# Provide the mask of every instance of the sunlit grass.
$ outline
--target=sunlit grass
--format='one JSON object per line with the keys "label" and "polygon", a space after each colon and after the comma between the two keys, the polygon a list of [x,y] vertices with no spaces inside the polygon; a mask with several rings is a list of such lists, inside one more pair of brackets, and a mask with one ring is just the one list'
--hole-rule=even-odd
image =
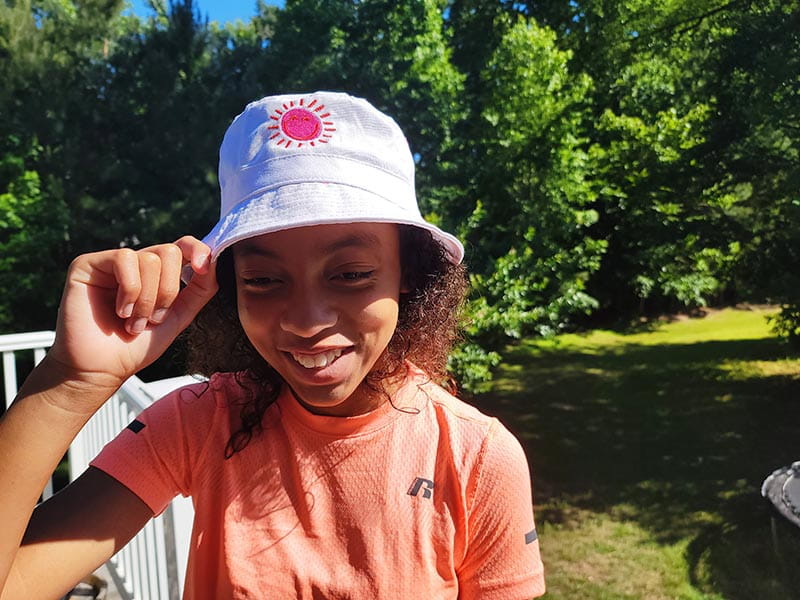
{"label": "sunlit grass", "polygon": [[[578,598],[607,599],[628,598],[632,599],[665,600],[676,598],[716,600],[722,596],[703,594],[691,585],[685,558],[687,541],[665,545],[654,540],[648,531],[633,521],[616,519],[611,515],[598,515],[585,510],[573,514],[574,523],[568,524],[543,522],[539,527],[541,537],[548,541],[545,553],[548,569],[549,598],[573,599]],[[567,568],[557,568],[561,564]]]}
{"label": "sunlit grass", "polygon": [[800,360],[770,332],[765,309],[714,311],[704,318],[649,324],[630,332],[598,331],[525,342],[509,349],[492,391],[477,399],[482,408],[501,417],[523,442],[532,465],[542,552],[546,565],[550,598],[598,600],[602,599],[769,600],[800,598],[800,537],[788,523],[773,519],[771,508],[759,494],[761,482],[773,469],[800,459]]}
{"label": "sunlit grass", "polygon": [[732,310],[712,311],[701,318],[682,318],[671,321],[656,321],[642,326],[642,331],[630,333],[617,332],[608,330],[595,330],[582,334],[567,334],[543,340],[535,340],[524,342],[521,346],[542,351],[557,350],[606,351],[610,348],[632,344],[636,345],[651,346],[669,344],[688,344],[698,342],[759,339],[774,338],[766,318],[777,310],[760,308],[747,310]]}

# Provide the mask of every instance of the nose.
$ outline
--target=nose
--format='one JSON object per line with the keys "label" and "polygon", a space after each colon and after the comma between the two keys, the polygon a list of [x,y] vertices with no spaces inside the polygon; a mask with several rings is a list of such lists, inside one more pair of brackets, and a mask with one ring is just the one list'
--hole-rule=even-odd
{"label": "nose", "polygon": [[283,330],[296,336],[309,338],[314,336],[337,323],[338,313],[322,294],[310,293],[306,288],[291,295],[284,307],[280,320],[280,325]]}

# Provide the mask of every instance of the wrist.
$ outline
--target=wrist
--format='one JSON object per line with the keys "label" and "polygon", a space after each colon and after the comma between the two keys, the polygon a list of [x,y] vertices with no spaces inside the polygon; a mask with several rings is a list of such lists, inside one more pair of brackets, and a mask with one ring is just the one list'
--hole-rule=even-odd
{"label": "wrist", "polygon": [[17,397],[21,399],[26,396],[39,395],[49,404],[61,410],[80,416],[90,416],[109,398],[117,391],[125,380],[106,373],[77,371],[49,353],[45,357],[33,370],[21,387]]}

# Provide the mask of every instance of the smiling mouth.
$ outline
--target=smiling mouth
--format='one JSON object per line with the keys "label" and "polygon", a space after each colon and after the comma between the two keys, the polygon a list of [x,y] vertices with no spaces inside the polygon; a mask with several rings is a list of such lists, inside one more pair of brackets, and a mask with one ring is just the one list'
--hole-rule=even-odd
{"label": "smiling mouth", "polygon": [[343,349],[336,349],[329,351],[322,352],[313,355],[305,354],[290,353],[293,359],[298,363],[307,369],[322,368],[327,366],[334,362],[343,353]]}

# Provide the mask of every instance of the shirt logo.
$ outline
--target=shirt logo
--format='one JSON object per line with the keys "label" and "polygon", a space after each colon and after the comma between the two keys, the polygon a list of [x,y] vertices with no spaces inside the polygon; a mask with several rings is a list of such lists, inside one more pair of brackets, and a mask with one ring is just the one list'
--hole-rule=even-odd
{"label": "shirt logo", "polygon": [[428,479],[416,477],[408,490],[408,495],[414,496],[418,496],[421,490],[423,498],[431,499],[434,486],[434,482]]}
{"label": "shirt logo", "polygon": [[538,538],[537,532],[534,528],[533,530],[525,534],[525,543],[526,545],[531,543],[537,540]]}

